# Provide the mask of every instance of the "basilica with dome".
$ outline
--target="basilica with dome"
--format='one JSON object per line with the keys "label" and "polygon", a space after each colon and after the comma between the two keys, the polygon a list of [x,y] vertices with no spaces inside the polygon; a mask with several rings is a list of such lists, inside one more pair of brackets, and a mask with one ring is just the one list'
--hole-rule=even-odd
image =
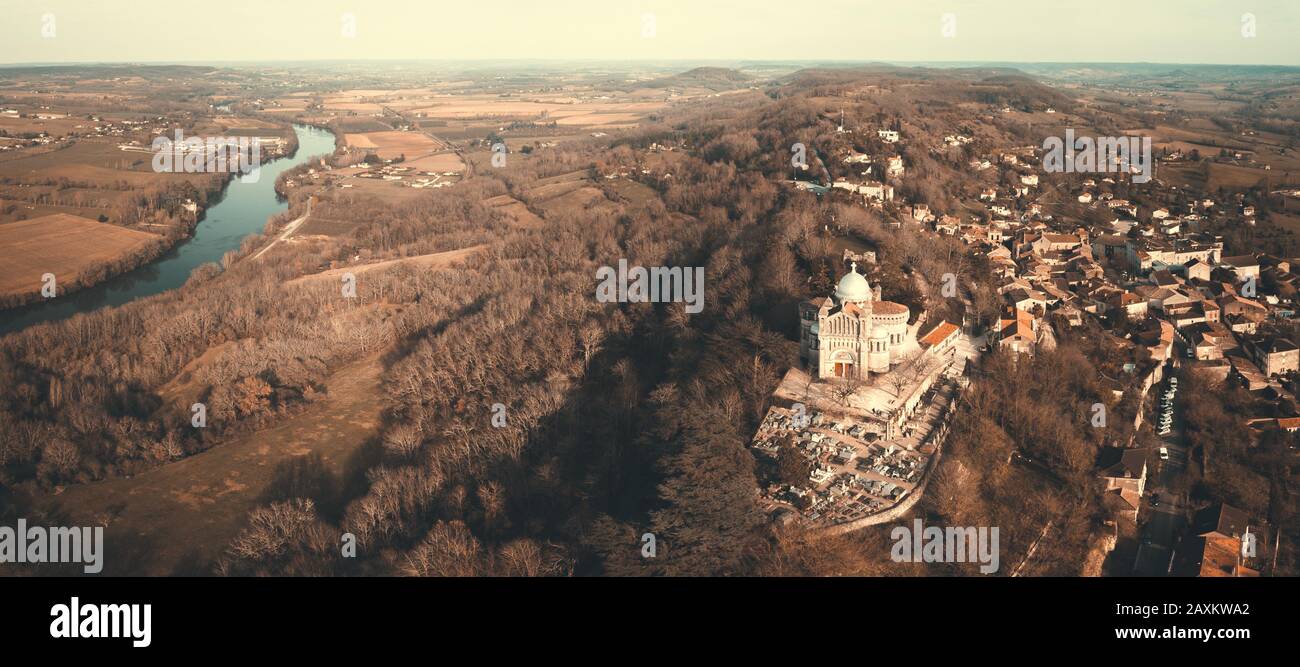
{"label": "basilica with dome", "polygon": [[886,373],[893,363],[897,363],[905,347],[909,347],[909,309],[904,305],[882,299],[879,285],[873,288],[865,277],[858,273],[856,261],[848,273],[842,277],[832,295],[806,301],[800,305],[800,355],[817,379],[838,377],[866,379],[869,373]]}

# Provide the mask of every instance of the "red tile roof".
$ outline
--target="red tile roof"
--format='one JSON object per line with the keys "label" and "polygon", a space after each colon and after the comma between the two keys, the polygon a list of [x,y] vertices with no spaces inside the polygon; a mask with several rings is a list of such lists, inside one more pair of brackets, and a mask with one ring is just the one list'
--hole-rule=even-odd
{"label": "red tile roof", "polygon": [[919,340],[922,347],[929,348],[940,344],[959,331],[959,326],[946,321],[942,321]]}
{"label": "red tile roof", "polygon": [[876,301],[873,305],[873,313],[878,313],[884,315],[892,315],[907,314],[909,310],[907,306],[893,302],[887,301]]}

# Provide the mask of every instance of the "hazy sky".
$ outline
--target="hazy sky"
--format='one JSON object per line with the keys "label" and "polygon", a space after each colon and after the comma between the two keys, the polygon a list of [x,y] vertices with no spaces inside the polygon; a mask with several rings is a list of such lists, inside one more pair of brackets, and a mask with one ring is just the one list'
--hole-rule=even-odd
{"label": "hazy sky", "polygon": [[[787,59],[909,61],[1052,61],[1271,64],[1300,65],[1300,0],[739,0],[24,0],[0,0],[0,62],[143,62],[353,59],[497,59],[690,60]],[[1256,37],[1243,37],[1243,14],[1253,14]],[[944,14],[955,16],[953,36],[943,36]],[[355,34],[344,36],[351,16]]]}

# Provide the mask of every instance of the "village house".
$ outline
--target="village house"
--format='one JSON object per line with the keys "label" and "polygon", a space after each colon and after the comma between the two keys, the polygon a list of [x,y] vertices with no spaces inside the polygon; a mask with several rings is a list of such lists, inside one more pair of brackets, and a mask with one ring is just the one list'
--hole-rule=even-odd
{"label": "village house", "polygon": [[999,348],[1009,350],[1016,353],[1032,353],[1039,341],[1039,326],[1038,321],[1033,314],[1016,308],[1012,306],[1005,306],[999,319],[994,326],[994,339]]}
{"label": "village house", "polygon": [[1029,288],[1018,288],[1005,293],[1006,301],[1019,310],[1035,313],[1045,313],[1048,305],[1048,297],[1040,291]]}
{"label": "village house", "polygon": [[1183,332],[1193,349],[1195,357],[1199,360],[1210,360],[1223,358],[1225,353],[1238,348],[1236,338],[1228,327],[1220,323],[1207,323],[1192,324]]}
{"label": "village house", "polygon": [[1120,290],[1112,296],[1107,305],[1114,309],[1121,310],[1126,313],[1128,318],[1134,320],[1140,320],[1146,317],[1148,310],[1148,302],[1136,294],[1127,290]]}
{"label": "village house", "polygon": [[903,174],[905,170],[902,157],[895,155],[887,158],[886,174],[889,176],[898,176]]}
{"label": "village house", "polygon": [[1130,449],[1115,447],[1106,447],[1101,450],[1098,461],[1101,478],[1106,481],[1106,492],[1116,494],[1124,504],[1124,509],[1136,513],[1140,507],[1146,484],[1148,469],[1148,451],[1141,449]]}
{"label": "village house", "polygon": [[1193,300],[1189,302],[1173,306],[1166,301],[1163,309],[1166,317],[1180,330],[1190,325],[1203,322],[1220,322],[1220,309],[1213,301]]}
{"label": "village house", "polygon": [[1068,250],[1072,250],[1081,246],[1083,242],[1080,237],[1074,234],[1067,234],[1045,233],[1032,243],[1032,247],[1034,251],[1041,255],[1052,252]]}
{"label": "village house", "polygon": [[1268,308],[1258,302],[1230,293],[1226,293],[1215,300],[1224,316],[1235,316],[1256,323],[1264,322],[1268,316]]}
{"label": "village house", "polygon": [[952,349],[955,345],[960,336],[960,327],[947,321],[942,321],[917,341],[926,353],[938,356]]}
{"label": "village house", "polygon": [[948,215],[943,215],[935,222],[934,227],[936,232],[951,235],[955,235],[960,231],[961,225],[960,219],[954,216]]}
{"label": "village house", "polygon": [[1247,357],[1239,351],[1227,354],[1223,357],[1229,362],[1231,376],[1235,378],[1247,391],[1261,391],[1269,386],[1268,377]]}
{"label": "village house", "polygon": [[1264,374],[1268,376],[1275,376],[1300,370],[1300,349],[1289,339],[1277,336],[1264,337],[1248,339],[1243,346],[1246,352]]}
{"label": "village house", "polygon": [[894,198],[894,187],[877,181],[869,181],[858,187],[858,192],[868,200],[883,202],[892,201]]}
{"label": "village house", "polygon": [[1210,280],[1211,273],[1214,267],[1208,263],[1194,258],[1192,261],[1184,266],[1186,277],[1190,280],[1196,279],[1203,280]]}
{"label": "village house", "polygon": [[1222,258],[1221,263],[1227,266],[1236,276],[1237,282],[1243,282],[1249,278],[1259,279],[1260,273],[1260,265],[1257,259],[1252,255],[1242,255]]}
{"label": "village house", "polygon": [[1188,536],[1180,542],[1170,572],[1182,576],[1213,577],[1257,577],[1268,561],[1266,554],[1269,542],[1267,525],[1252,520],[1247,512],[1223,503],[1217,503],[1197,511],[1188,528]]}

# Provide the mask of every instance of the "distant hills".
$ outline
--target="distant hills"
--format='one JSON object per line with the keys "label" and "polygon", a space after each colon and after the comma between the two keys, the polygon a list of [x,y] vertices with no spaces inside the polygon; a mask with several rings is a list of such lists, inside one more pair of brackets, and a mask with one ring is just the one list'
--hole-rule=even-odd
{"label": "distant hills", "polygon": [[1284,76],[1289,78],[1300,76],[1300,68],[1274,65],[1177,64],[1171,63],[1063,63],[989,63],[985,66],[1012,68],[1033,76],[1057,80],[1091,83],[1105,80],[1126,79],[1133,81],[1171,79],[1231,81],[1249,78]]}
{"label": "distant hills", "polygon": [[[989,66],[946,69],[931,67],[907,67],[878,63],[872,63],[850,68],[812,68],[800,70],[778,79],[780,93],[784,95],[818,95],[835,94],[836,89],[849,88],[865,84],[890,85],[923,82],[935,85],[929,92],[940,91],[951,102],[969,101],[1022,108],[1068,108],[1071,99],[1060,92],[1015,69]],[[955,84],[945,88],[944,83]]]}
{"label": "distant hills", "polygon": [[216,71],[217,67],[206,65],[154,65],[123,63],[110,64],[64,64],[0,66],[0,79],[19,78],[34,76],[64,76],[84,78],[139,77],[149,79],[190,76]]}
{"label": "distant hills", "polygon": [[723,67],[706,66],[694,68],[684,72],[655,79],[642,85],[652,88],[667,88],[671,87],[690,88],[705,88],[713,90],[731,90],[747,86],[753,82],[753,78],[737,70]]}

